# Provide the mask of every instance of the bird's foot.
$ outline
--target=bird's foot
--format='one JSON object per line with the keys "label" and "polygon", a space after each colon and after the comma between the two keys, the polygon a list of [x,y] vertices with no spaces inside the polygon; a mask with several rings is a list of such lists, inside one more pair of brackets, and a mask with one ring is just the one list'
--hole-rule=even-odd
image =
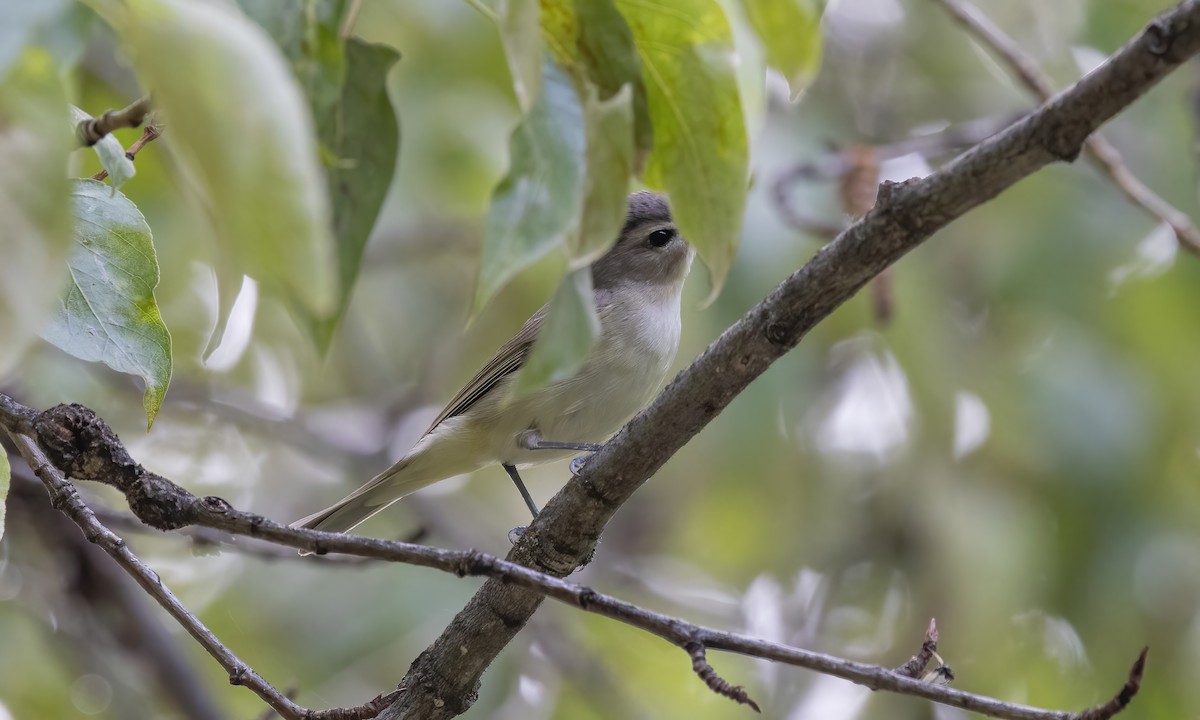
{"label": "bird's foot", "polygon": [[528,528],[525,526],[520,526],[509,530],[508,535],[509,540],[512,545],[516,545],[520,540]]}

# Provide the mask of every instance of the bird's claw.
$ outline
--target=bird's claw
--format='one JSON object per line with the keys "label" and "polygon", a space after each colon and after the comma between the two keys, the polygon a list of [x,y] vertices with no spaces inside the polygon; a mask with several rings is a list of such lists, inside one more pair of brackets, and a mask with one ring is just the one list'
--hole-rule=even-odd
{"label": "bird's claw", "polygon": [[508,538],[511,544],[516,545],[520,540],[527,529],[527,526],[521,526],[511,529],[508,533]]}

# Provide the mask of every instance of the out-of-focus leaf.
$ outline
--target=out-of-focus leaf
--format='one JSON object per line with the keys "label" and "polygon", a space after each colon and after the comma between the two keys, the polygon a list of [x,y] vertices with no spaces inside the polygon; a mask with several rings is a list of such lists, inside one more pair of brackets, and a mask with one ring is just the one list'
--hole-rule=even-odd
{"label": "out-of-focus leaf", "polygon": [[0,449],[0,539],[3,538],[5,526],[6,508],[6,501],[10,486],[11,470],[7,455],[1,447]]}
{"label": "out-of-focus leaf", "polygon": [[149,227],[137,207],[121,193],[97,180],[76,180],[73,195],[76,242],[69,261],[70,279],[59,309],[42,333],[48,341],[79,359],[102,362],[117,371],[140,376],[146,382],[143,403],[150,427],[161,405],[172,375],[171,340],[152,293],[159,281],[159,270]]}
{"label": "out-of-focus leaf", "polygon": [[708,267],[712,283],[711,299],[719,292],[736,252],[747,191],[748,149],[746,130],[735,70],[732,31],[717,0],[662,0],[651,5],[631,0],[618,0],[617,4],[632,31],[642,64],[654,130],[654,146],[646,172],[647,185],[668,191],[677,225]]}
{"label": "out-of-focus leaf", "polygon": [[606,101],[627,85],[631,88],[637,154],[635,166],[639,171],[653,144],[653,129],[650,119],[646,88],[632,33],[612,0],[543,0],[541,19],[543,34],[558,64],[571,75],[583,96],[587,82],[599,88],[599,98]]}
{"label": "out-of-focus leaf", "polygon": [[24,2],[17,0],[3,3],[1,16],[3,20],[0,24],[0,77],[5,76],[20,57],[23,49],[39,31],[52,25],[55,20],[69,8],[69,0],[39,0],[35,2]]}
{"label": "out-of-focus leaf", "polygon": [[569,79],[553,65],[547,64],[542,93],[528,115],[515,129],[510,140],[510,169],[493,194],[486,221],[482,265],[474,306],[477,311],[516,273],[535,262],[562,241],[577,219],[581,202],[585,160],[585,141],[582,108]]}
{"label": "out-of-focus leaf", "polygon": [[587,174],[585,179],[583,203],[579,225],[576,231],[569,234],[566,245],[572,268],[586,267],[614,244],[622,226],[627,209],[627,189],[633,166],[633,124],[632,95],[629,85],[607,100],[600,100],[594,86],[589,83],[585,86],[584,119],[587,137]]}
{"label": "out-of-focus leaf", "polygon": [[599,336],[600,327],[595,308],[591,272],[587,267],[566,274],[551,301],[546,318],[531,351],[515,381],[514,396],[526,395],[554,382],[569,378],[578,372]]}
{"label": "out-of-focus leaf", "polygon": [[[92,146],[98,157],[102,166],[107,172],[113,188],[118,188],[135,175],[135,169],[133,163],[125,154],[125,149],[121,144],[112,134],[108,134]],[[72,129],[81,122],[92,119],[91,115],[77,107],[71,106]]]}
{"label": "out-of-focus leaf", "polygon": [[513,86],[522,114],[528,114],[538,98],[543,77],[542,40],[539,24],[539,0],[500,0],[497,9],[500,36],[512,79]]}
{"label": "out-of-focus leaf", "polygon": [[794,102],[815,76],[820,66],[822,48],[820,22],[823,9],[819,0],[742,0],[748,19],[765,48],[768,64],[781,72],[788,80],[791,100]]}
{"label": "out-of-focus leaf", "polygon": [[399,126],[386,87],[387,73],[399,57],[399,53],[390,47],[350,38],[345,42],[346,72],[341,97],[327,121],[323,118],[319,120],[319,134],[323,144],[334,156],[334,161],[326,169],[333,208],[334,231],[337,242],[340,293],[336,316],[317,325],[320,345],[327,345],[338,318],[344,311],[360,267],[362,254],[394,175],[399,139]]}
{"label": "out-of-focus leaf", "polygon": [[71,233],[69,206],[70,183],[64,175],[68,157],[76,142],[68,123],[67,103],[53,59],[45,50],[30,48],[14,61],[7,76],[0,83],[0,202],[0,217],[5,225],[0,233],[0,379],[7,375],[42,328],[67,277],[65,262],[69,253]]}
{"label": "out-of-focus leaf", "polygon": [[331,316],[337,299],[337,275],[328,199],[318,163],[311,117],[295,81],[278,50],[264,32],[235,9],[216,3],[179,3],[166,0],[131,0],[126,9],[108,18],[131,49],[135,68],[169,123],[171,131],[164,136],[203,201],[220,239],[224,256],[217,269],[222,298],[221,328],[243,273],[262,281],[264,289],[279,293],[317,319]]}

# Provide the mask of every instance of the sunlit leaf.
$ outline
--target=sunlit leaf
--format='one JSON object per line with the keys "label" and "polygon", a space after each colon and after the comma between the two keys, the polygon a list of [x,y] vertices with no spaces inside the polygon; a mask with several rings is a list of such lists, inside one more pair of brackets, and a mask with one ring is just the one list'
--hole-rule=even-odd
{"label": "sunlit leaf", "polygon": [[0,380],[14,368],[30,343],[36,339],[67,279],[66,262],[70,249],[71,225],[69,206],[70,185],[65,175],[68,156],[76,142],[70,130],[68,108],[57,70],[48,52],[30,48],[14,61],[7,76],[0,83],[0,203],[0,215],[4,224],[0,237]]}
{"label": "sunlit leaf", "polygon": [[334,232],[337,242],[340,295],[336,317],[318,326],[322,344],[327,341],[337,317],[344,311],[359,270],[363,251],[386,195],[395,169],[399,138],[399,126],[386,87],[387,73],[399,57],[399,52],[389,47],[350,38],[345,44],[346,72],[340,100],[329,117],[318,119],[320,140],[335,157],[326,170],[333,207]]}
{"label": "sunlit leaf", "polygon": [[579,268],[588,265],[599,257],[615,242],[623,224],[627,208],[627,189],[633,166],[633,128],[632,94],[628,85],[606,101],[598,99],[595,87],[589,83],[585,86],[584,119],[587,137],[586,160],[587,172],[579,227],[569,235],[566,245],[572,268]]}
{"label": "sunlit leaf", "polygon": [[637,154],[635,167],[640,169],[653,144],[653,128],[650,120],[647,95],[641,67],[631,31],[612,0],[542,0],[541,19],[544,37],[557,62],[573,79],[583,95],[587,83],[599,88],[599,99],[607,100],[628,85],[631,89]]}
{"label": "sunlit leaf", "polygon": [[618,0],[617,4],[632,30],[642,64],[654,130],[654,146],[644,178],[649,186],[669,192],[676,223],[710,270],[713,297],[718,292],[736,254],[747,190],[748,154],[747,136],[735,70],[732,32],[717,0],[664,0],[651,4],[630,0]]}
{"label": "sunlit leaf", "polygon": [[822,8],[819,0],[742,0],[748,19],[766,49],[767,63],[781,72],[788,80],[791,98],[794,102],[816,75],[820,65],[822,47],[820,27]]}
{"label": "sunlit leaf", "polygon": [[11,470],[7,455],[1,447],[0,450],[0,539],[3,538],[5,526],[6,508],[6,503],[10,485],[11,474]]}
{"label": "sunlit leaf", "polygon": [[[130,0],[127,9],[109,18],[131,51],[135,67],[171,128],[164,136],[203,203],[222,243],[223,258],[218,268],[224,295],[240,286],[243,272],[261,281],[265,290],[277,292],[318,319],[331,316],[337,296],[337,270],[330,230],[330,207],[318,161],[311,117],[303,97],[279,50],[262,30],[235,9],[218,3],[178,3],[165,0]],[[233,298],[223,298],[222,307],[228,308]]]}
{"label": "sunlit leaf", "polygon": [[474,309],[479,309],[516,273],[532,264],[560,243],[576,221],[581,201],[585,161],[585,142],[582,109],[578,98],[568,78],[554,66],[547,64],[542,93],[528,115],[514,131],[510,141],[510,170],[494,191],[486,222],[482,265]]}
{"label": "sunlit leaf", "polygon": [[565,276],[551,301],[546,318],[531,351],[515,381],[514,396],[521,396],[537,390],[551,383],[569,378],[579,371],[599,336],[600,326],[595,310],[591,272],[587,267],[571,272]]}
{"label": "sunlit leaf", "polygon": [[539,24],[539,0],[500,0],[496,9],[501,39],[519,106],[523,114],[529,113],[538,97],[543,77],[542,40]]}
{"label": "sunlit leaf", "polygon": [[[102,166],[107,172],[113,188],[118,188],[136,174],[133,162],[126,156],[125,149],[121,144],[112,134],[108,134],[92,146],[98,157]],[[76,126],[81,122],[92,119],[91,115],[77,107],[71,105],[71,115],[72,127]]]}
{"label": "sunlit leaf", "polygon": [[82,360],[102,362],[115,370],[141,377],[145,383],[143,403],[150,426],[160,408],[172,375],[171,339],[152,294],[159,281],[159,270],[149,227],[137,207],[121,193],[97,180],[75,180],[73,198],[76,242],[69,261],[70,278],[59,309],[42,332],[46,340]]}

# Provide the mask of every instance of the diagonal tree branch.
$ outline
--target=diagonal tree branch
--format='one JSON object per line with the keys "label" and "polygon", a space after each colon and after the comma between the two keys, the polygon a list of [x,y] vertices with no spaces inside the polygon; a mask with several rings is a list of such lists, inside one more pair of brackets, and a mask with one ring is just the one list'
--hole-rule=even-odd
{"label": "diagonal tree branch", "polygon": [[115,130],[125,128],[132,128],[140,126],[151,110],[150,96],[144,96],[128,106],[118,110],[109,110],[99,116],[82,121],[76,126],[76,135],[81,146],[88,147],[94,145],[107,135]]}
{"label": "diagonal tree branch", "polygon": [[[608,520],[645,480],[718,414],[746,386],[873,277],[953,220],[1042,167],[1059,160],[1074,160],[1087,136],[1200,49],[1200,2],[1189,0],[1160,15],[1102,66],[1006,130],[990,138],[923,180],[881,186],[876,208],[841,235],[730,328],[672,382],[648,409],[637,416],[557,494],[509,554],[507,559],[563,577],[588,560]],[[459,714],[472,705],[482,673],[540,605],[541,595],[490,579],[432,645],[415,660],[402,683],[407,690],[381,718],[447,718]]]}
{"label": "diagonal tree branch", "polygon": [[[1195,255],[1200,255],[1200,232],[1187,214],[1177,209],[1138,179],[1124,162],[1118,149],[1100,135],[1094,135],[1085,141],[1084,150],[1088,161],[1105,175],[1130,202],[1139,207],[1155,219],[1171,228],[1182,248]],[[1022,84],[1043,102],[1049,100],[1055,93],[1052,81],[1020,47],[1015,41],[978,9],[965,0],[936,0],[950,15],[984,46],[990,49],[1006,63]]]}
{"label": "diagonal tree branch", "polygon": [[[88,409],[78,405],[58,406],[39,414],[0,392],[0,426],[7,429],[30,465],[36,468],[59,505],[84,531],[89,540],[105,548],[124,541],[107,539],[108,529],[87,519],[96,515],[80,499],[65,475],[110,485],[121,491],[140,519],[156,528],[171,529],[193,524],[245,535],[320,554],[330,552],[431,567],[460,576],[485,576],[636,627],[674,644],[688,655],[694,671],[714,692],[757,709],[745,691],[720,677],[707,660],[706,650],[722,650],[805,668],[855,682],[876,690],[912,695],[998,718],[1017,720],[1074,720],[1075,714],[1014,704],[920,680],[906,667],[892,670],[689,623],[678,618],[642,608],[575,583],[473,550],[455,551],[407,543],[281,526],[263,517],[239,511],[218,497],[200,498],[135,463],[110,428]],[[182,606],[173,609],[169,592],[160,584],[145,588],[243,685],[257,678],[252,688],[285,717],[312,720],[356,720],[375,716],[394,696],[382,696],[356,708],[321,711],[306,711],[250,671],[239,673],[229,667],[241,663]],[[1132,674],[1124,689],[1110,702],[1089,711],[1088,720],[1104,720],[1124,708],[1137,691],[1141,676]],[[139,562],[121,565],[137,579],[140,572],[153,573]]]}

